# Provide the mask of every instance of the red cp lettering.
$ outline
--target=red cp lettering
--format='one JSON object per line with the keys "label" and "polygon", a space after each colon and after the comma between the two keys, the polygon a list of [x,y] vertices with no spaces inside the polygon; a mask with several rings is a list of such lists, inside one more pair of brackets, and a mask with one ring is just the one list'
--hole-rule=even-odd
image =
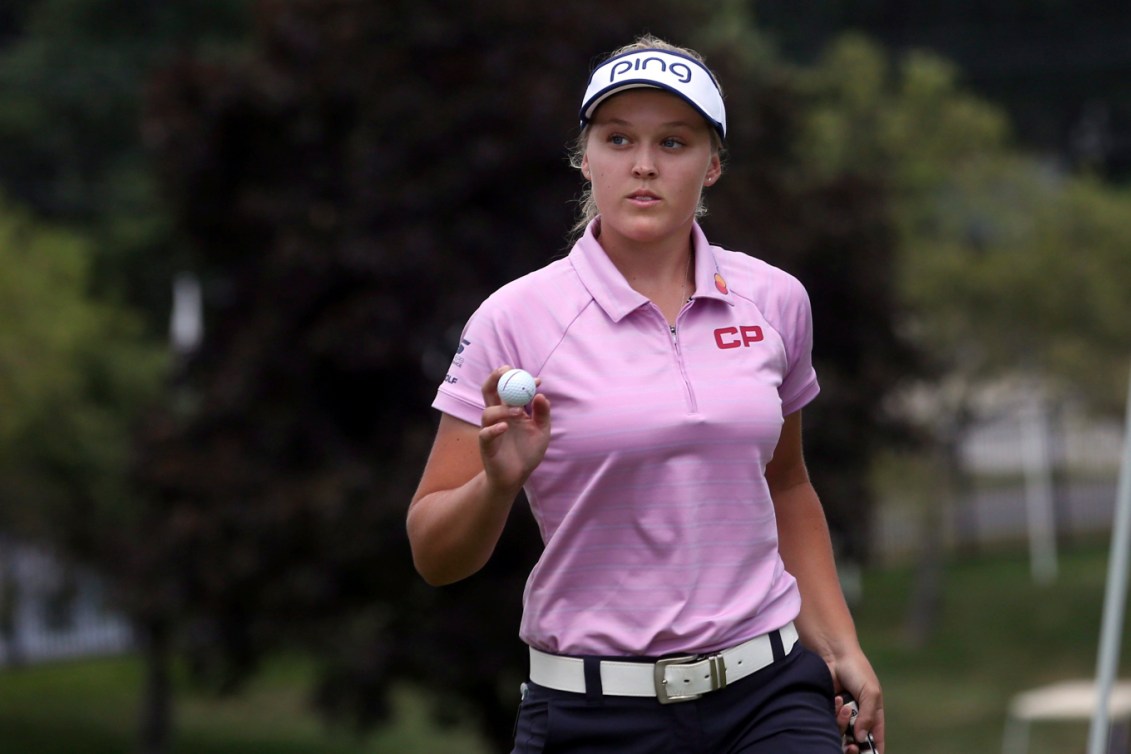
{"label": "red cp lettering", "polygon": [[723,349],[731,349],[741,347],[748,347],[752,344],[764,340],[764,335],[761,326],[747,326],[718,328],[713,332],[718,348]]}

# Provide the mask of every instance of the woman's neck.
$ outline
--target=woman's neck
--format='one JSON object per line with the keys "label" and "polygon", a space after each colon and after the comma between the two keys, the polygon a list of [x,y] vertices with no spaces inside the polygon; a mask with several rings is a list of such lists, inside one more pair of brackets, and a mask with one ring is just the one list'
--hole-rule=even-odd
{"label": "woman's neck", "polygon": [[607,255],[632,288],[652,301],[664,314],[670,323],[674,324],[677,315],[694,291],[694,245],[690,233],[683,242],[656,244],[641,244],[603,237],[598,237]]}
{"label": "woman's neck", "polygon": [[651,243],[636,241],[597,227],[597,239],[612,262],[634,288],[637,282],[649,287],[662,286],[669,284],[682,285],[685,281],[691,283],[693,270],[689,262],[693,255],[694,243],[690,232]]}

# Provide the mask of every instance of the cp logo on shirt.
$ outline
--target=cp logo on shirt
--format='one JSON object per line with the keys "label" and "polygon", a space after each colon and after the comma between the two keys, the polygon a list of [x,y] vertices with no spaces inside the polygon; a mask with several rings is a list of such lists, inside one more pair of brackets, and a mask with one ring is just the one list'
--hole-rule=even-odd
{"label": "cp logo on shirt", "polygon": [[758,326],[733,326],[714,330],[714,336],[719,349],[730,349],[749,346],[764,339],[762,328]]}

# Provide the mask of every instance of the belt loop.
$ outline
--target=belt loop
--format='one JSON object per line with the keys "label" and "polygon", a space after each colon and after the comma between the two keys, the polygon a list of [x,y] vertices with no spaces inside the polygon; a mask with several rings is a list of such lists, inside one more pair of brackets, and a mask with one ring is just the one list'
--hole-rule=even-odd
{"label": "belt loop", "polygon": [[598,706],[602,705],[604,701],[600,667],[601,663],[599,657],[583,657],[583,664],[585,684],[585,692],[587,703],[591,706]]}
{"label": "belt loop", "polygon": [[769,635],[773,656],[775,662],[781,661],[785,656],[784,646],[780,631],[774,629]]}

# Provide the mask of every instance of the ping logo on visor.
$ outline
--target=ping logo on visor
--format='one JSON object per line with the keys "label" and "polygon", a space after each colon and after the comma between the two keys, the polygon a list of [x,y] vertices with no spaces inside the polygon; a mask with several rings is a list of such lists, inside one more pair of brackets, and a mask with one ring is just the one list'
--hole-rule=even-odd
{"label": "ping logo on visor", "polygon": [[596,68],[590,77],[580,112],[580,120],[582,128],[588,123],[597,107],[606,99],[616,93],[631,88],[656,88],[668,91],[682,98],[702,115],[725,140],[726,116],[722,97],[716,81],[707,68],[697,60],[684,55],[663,50],[648,49],[634,51],[609,59]]}

